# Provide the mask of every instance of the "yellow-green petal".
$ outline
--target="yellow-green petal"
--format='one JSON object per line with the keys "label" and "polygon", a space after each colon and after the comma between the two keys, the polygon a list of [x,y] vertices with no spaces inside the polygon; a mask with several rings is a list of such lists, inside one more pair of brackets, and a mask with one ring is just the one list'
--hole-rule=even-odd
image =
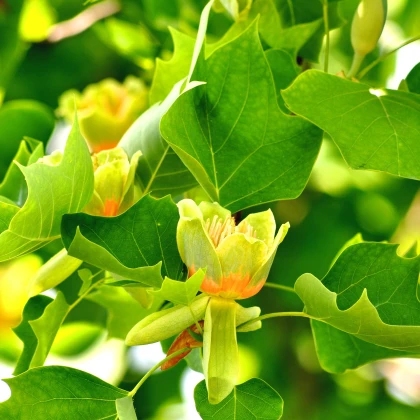
{"label": "yellow-green petal", "polygon": [[269,210],[261,212],[250,214],[238,224],[237,230],[242,232],[241,228],[247,224],[251,226],[256,234],[256,238],[264,241],[270,249],[274,242],[276,227],[276,223],[272,212],[269,208]]}
{"label": "yellow-green petal", "polygon": [[231,217],[231,212],[228,210],[224,208],[217,203],[216,202],[212,203],[208,202],[202,202],[199,204],[199,208],[202,213],[203,220],[205,221],[208,219],[212,220],[213,219],[215,215],[216,216],[221,219],[224,220],[229,217]]}
{"label": "yellow-green petal", "polygon": [[222,282],[219,286],[219,288],[204,281],[202,286],[202,290],[210,294],[219,294],[224,297],[229,298],[237,298],[248,297],[254,294],[258,292],[258,289],[254,293],[251,291],[244,297],[243,292],[249,288],[249,284],[253,276],[265,261],[268,251],[268,247],[264,242],[257,239],[248,237],[240,232],[227,237],[221,243],[216,250],[216,252],[222,268]]}
{"label": "yellow-green petal", "polygon": [[204,227],[201,212],[196,204],[191,200],[182,200],[178,205],[181,217],[177,229],[177,241],[178,247],[182,260],[188,268],[191,274],[202,268],[206,268],[206,279],[210,279],[217,284],[221,282],[222,272],[221,268],[214,245]]}
{"label": "yellow-green petal", "polygon": [[218,404],[231,393],[236,383],[239,372],[239,358],[236,334],[236,313],[237,305],[233,300],[216,297],[212,297],[209,303],[206,311],[204,327],[203,354],[203,367],[208,393],[209,402],[212,404]]}
{"label": "yellow-green petal", "polygon": [[287,222],[281,226],[275,238],[273,245],[269,251],[266,259],[257,272],[254,274],[250,283],[250,287],[254,287],[262,282],[265,282],[268,276],[272,264],[275,257],[276,253],[278,247],[285,237],[291,224]]}

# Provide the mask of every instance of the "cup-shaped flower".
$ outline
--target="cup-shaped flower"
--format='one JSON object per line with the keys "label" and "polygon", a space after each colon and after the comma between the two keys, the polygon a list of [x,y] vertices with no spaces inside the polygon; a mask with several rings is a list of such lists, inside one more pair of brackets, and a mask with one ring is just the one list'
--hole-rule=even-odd
{"label": "cup-shaped flower", "polygon": [[105,150],[93,155],[92,157],[94,172],[94,192],[91,200],[83,210],[90,214],[100,216],[115,216],[125,211],[137,201],[141,195],[141,187],[136,183],[135,174],[139,158],[142,152],[135,153],[130,161],[124,150],[119,147],[109,150]]}
{"label": "cup-shaped flower", "polygon": [[200,290],[210,295],[233,299],[243,299],[254,295],[260,291],[266,280],[278,247],[284,238],[289,228],[289,223],[283,224],[276,235],[276,225],[274,217],[270,210],[249,215],[237,225],[230,212],[216,203],[203,202],[199,205],[188,199],[178,202],[180,217],[177,232],[177,242],[181,257],[188,268],[190,276],[201,268],[208,268]]}
{"label": "cup-shaped flower", "polygon": [[97,152],[115,147],[121,139],[123,135],[140,114],[146,110],[148,103],[148,89],[140,79],[130,76],[122,83],[112,79],[106,79],[96,84],[89,85],[82,93],[72,90],[65,92],[60,98],[57,113],[71,123],[74,118],[74,109],[76,105],[81,131],[93,152]]}

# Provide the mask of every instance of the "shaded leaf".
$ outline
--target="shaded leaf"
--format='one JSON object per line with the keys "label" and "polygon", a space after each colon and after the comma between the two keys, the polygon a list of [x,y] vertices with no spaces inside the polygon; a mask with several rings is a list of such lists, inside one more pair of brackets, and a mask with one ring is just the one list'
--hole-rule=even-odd
{"label": "shaded leaf", "polygon": [[200,382],[196,387],[194,393],[194,397],[196,408],[203,420],[224,420],[228,418],[246,420],[277,420],[281,418],[283,413],[283,400],[277,392],[265,382],[260,379],[254,378],[244,383],[236,386],[230,395],[224,400],[216,405],[209,404],[205,381]]}
{"label": "shaded leaf", "polygon": [[5,402],[0,404],[0,418],[4,419],[25,420],[29,419],[36,420],[44,420],[47,412],[50,418],[59,419],[70,418],[74,420],[98,420],[107,418],[114,419],[117,414],[115,400],[128,396],[128,392],[113,386],[87,373],[72,368],[57,366],[50,366],[32,369],[25,373],[14,378],[3,380],[10,386],[12,393],[11,398]]}
{"label": "shaded leaf", "polygon": [[420,169],[417,158],[420,154],[420,144],[418,140],[420,129],[420,96],[411,93],[382,89],[371,89],[368,85],[353,82],[315,70],[310,70],[300,75],[290,87],[282,93],[288,107],[295,113],[302,116],[326,131],[335,141],[347,163],[354,169],[369,169],[382,171],[407,178],[420,179]]}
{"label": "shaded leaf", "polygon": [[42,103],[30,100],[16,100],[7,102],[0,108],[0,145],[2,152],[0,158],[0,180],[4,175],[8,167],[17,151],[21,142],[24,137],[30,137],[46,143],[52,133],[55,123],[54,115],[51,109]]}
{"label": "shaded leaf", "polygon": [[137,169],[138,176],[142,184],[143,194],[150,192],[159,197],[169,193],[178,194],[183,192],[191,188],[197,184],[194,178],[178,157],[170,147],[168,143],[162,138],[159,127],[161,119],[179,95],[182,83],[181,81],[173,87],[167,97],[162,103],[156,104],[143,113],[134,123],[125,134],[119,144],[126,152],[130,158],[139,150],[142,152]]}
{"label": "shaded leaf", "polygon": [[311,320],[311,324],[314,337],[316,350],[321,367],[328,372],[333,373],[343,373],[349,370],[354,369],[371,362],[387,358],[416,357],[411,353],[390,349],[373,344],[360,339],[351,334],[344,332],[325,323],[313,320]]}
{"label": "shaded leaf", "polygon": [[109,337],[124,339],[133,326],[141,320],[158,309],[162,302],[161,300],[155,299],[151,307],[146,309],[123,289],[109,286],[103,286],[95,292],[87,296],[87,299],[96,303],[104,307],[108,311],[107,322],[107,328]]}
{"label": "shaded leaf", "polygon": [[420,63],[417,64],[417,65],[413,67],[413,68],[407,76],[405,80],[409,91],[413,93],[420,94]]}
{"label": "shaded leaf", "polygon": [[300,67],[296,63],[295,59],[286,51],[279,49],[271,49],[266,51],[266,57],[272,73],[275,85],[277,99],[279,106],[283,112],[288,113],[290,112],[285,105],[282,97],[280,91],[288,87],[301,71]]}
{"label": "shaded leaf", "polygon": [[[278,107],[271,73],[259,40],[255,21],[240,37],[218,49],[197,68],[193,78],[206,81],[206,85],[201,85],[183,93],[162,119],[161,130],[163,135],[212,199],[234,211],[265,202],[295,197],[300,194],[306,183],[320,146],[321,134],[319,130],[302,119],[284,115]],[[263,164],[264,172],[259,170]]]}
{"label": "shaded leaf", "polygon": [[163,274],[177,279],[182,267],[182,263],[176,246],[176,229],[179,216],[177,208],[169,196],[161,199],[154,199],[147,195],[142,198],[132,207],[124,213],[116,217],[100,217],[92,216],[82,213],[64,216],[62,226],[62,237],[69,254],[98,267],[110,271],[128,279],[138,280],[144,286],[158,287],[162,284],[161,269]]}

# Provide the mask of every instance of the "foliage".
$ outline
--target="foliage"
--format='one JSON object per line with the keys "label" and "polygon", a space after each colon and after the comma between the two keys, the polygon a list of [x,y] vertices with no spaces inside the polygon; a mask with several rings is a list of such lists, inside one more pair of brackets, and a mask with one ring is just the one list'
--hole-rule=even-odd
{"label": "foliage", "polygon": [[[389,82],[394,72],[391,49],[380,55],[378,46],[387,35],[386,1],[344,0],[198,0],[168,2],[164,0],[78,1],[0,0],[0,133],[0,361],[14,367],[13,378],[5,379],[12,396],[0,405],[1,419],[88,419],[184,418],[173,403],[181,398],[177,384],[186,365],[205,377],[188,395],[202,419],[351,418],[413,418],[419,414],[380,393],[382,384],[365,380],[359,369],[386,376],[386,360],[420,358],[420,307],[418,287],[420,268],[418,220],[420,167],[420,63],[413,62],[396,84]],[[409,44],[420,39],[413,0],[388,10]],[[160,343],[167,356],[140,376],[134,360],[151,343]],[[112,362],[89,374],[99,353],[112,347]],[[32,276],[41,258],[45,264]],[[276,324],[269,318],[287,318]],[[166,373],[151,377],[160,368]]]}

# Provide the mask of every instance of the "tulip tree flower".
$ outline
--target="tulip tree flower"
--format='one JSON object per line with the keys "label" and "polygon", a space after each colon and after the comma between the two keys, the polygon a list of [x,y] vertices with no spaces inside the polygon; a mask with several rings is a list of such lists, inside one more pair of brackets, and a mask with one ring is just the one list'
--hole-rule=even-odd
{"label": "tulip tree flower", "polygon": [[138,162],[141,152],[136,152],[130,162],[124,150],[119,147],[109,150],[105,150],[93,155],[92,157],[94,172],[94,192],[91,200],[83,210],[87,213],[99,216],[115,216],[123,212],[133,205],[141,197],[141,188],[136,182],[135,175]]}
{"label": "tulip tree flower", "polygon": [[[198,206],[193,200],[185,199],[178,203],[180,215],[177,231],[177,243],[181,257],[188,269],[190,277],[200,269],[206,269],[200,289],[202,293],[193,302],[190,308],[179,306],[150,315],[138,323],[129,333],[126,340],[127,345],[146,344],[162,340],[180,333],[169,350],[168,355],[184,348],[187,350],[163,367],[167,368],[175,364],[193,348],[203,346],[203,368],[208,390],[209,403],[218,404],[231,393],[236,383],[239,371],[239,361],[236,331],[251,331],[261,327],[261,321],[247,322],[259,316],[260,308],[244,308],[235,301],[251,297],[260,291],[266,281],[278,247],[283,240],[289,228],[288,223],[282,225],[276,235],[276,224],[271,210],[249,215],[237,225],[230,212],[216,203],[203,202]],[[204,329],[202,340],[195,337],[198,331],[197,320]],[[239,327],[246,322],[246,327]]]}
{"label": "tulip tree flower", "polygon": [[76,105],[81,132],[88,143],[92,151],[96,153],[103,150],[114,148],[121,139],[123,135],[141,113],[147,109],[148,103],[148,89],[140,79],[130,76],[122,83],[112,79],[106,79],[96,84],[89,85],[82,93],[72,90],[65,92],[60,98],[57,113],[71,123],[74,118],[74,109]]}

